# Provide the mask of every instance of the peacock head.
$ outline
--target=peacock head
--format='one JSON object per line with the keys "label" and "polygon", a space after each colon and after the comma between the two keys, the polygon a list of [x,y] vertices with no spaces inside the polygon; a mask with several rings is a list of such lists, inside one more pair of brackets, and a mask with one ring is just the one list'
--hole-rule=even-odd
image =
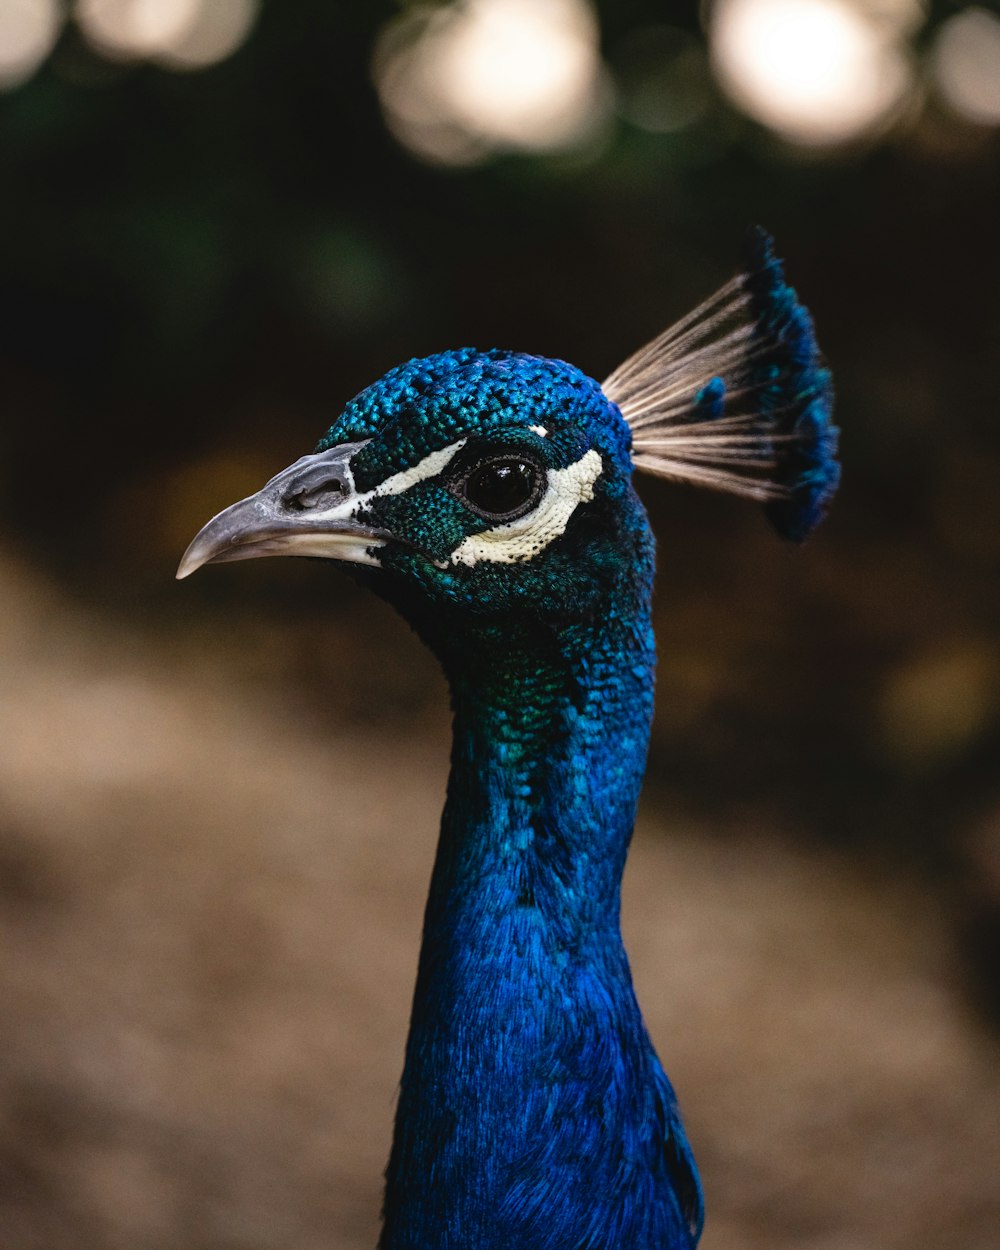
{"label": "peacock head", "polygon": [[839,480],[829,374],[821,364],[808,314],[787,285],[766,234],[754,234],[748,269],[599,384],[568,363],[506,351],[462,349],[408,362],[393,369],[351,401],[312,454],[302,457],[250,497],[221,512],[196,536],[180,564],[179,578],[203,565],[270,555],[318,556],[345,561],[415,622],[428,617],[479,621],[516,612],[529,617],[576,619],[607,607],[611,588],[651,577],[652,538],[630,480],[634,466],[759,499],[782,535],[801,540],[820,520]]}
{"label": "peacock head", "polygon": [[325,435],[316,452],[291,465],[256,494],[221,513],[196,537],[181,566],[182,576],[203,563],[284,554],[322,555],[380,571],[363,577],[405,609],[429,602],[439,613],[450,605],[476,618],[516,610],[527,614],[579,613],[633,559],[645,525],[631,487],[630,433],[618,410],[594,381],[566,363],[509,352],[463,349],[399,365],[355,398]]}

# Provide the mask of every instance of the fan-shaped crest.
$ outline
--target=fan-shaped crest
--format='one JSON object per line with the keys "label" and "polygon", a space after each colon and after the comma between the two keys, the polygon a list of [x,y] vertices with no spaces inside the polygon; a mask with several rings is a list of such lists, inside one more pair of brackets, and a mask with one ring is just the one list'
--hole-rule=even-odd
{"label": "fan-shaped crest", "polygon": [[840,469],[836,459],[838,430],[832,423],[833,392],[830,374],[822,362],[809,313],[786,282],[769,234],[757,228],[750,235],[746,269],[693,311],[631,357],[602,384],[605,394],[617,405],[632,432],[634,465],[656,474],[742,495],[763,502],[771,522],[783,536],[801,542],[823,517],[839,483]]}

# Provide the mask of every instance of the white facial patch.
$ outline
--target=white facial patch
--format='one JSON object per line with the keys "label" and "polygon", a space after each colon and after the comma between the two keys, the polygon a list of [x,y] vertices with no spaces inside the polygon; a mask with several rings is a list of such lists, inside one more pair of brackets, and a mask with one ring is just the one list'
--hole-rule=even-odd
{"label": "white facial patch", "polygon": [[448,563],[472,566],[481,561],[516,563],[530,560],[564,532],[577,505],[593,499],[593,486],[603,469],[600,453],[591,449],[578,461],[563,469],[549,470],[546,490],[537,507],[523,517],[467,537],[451,554]]}

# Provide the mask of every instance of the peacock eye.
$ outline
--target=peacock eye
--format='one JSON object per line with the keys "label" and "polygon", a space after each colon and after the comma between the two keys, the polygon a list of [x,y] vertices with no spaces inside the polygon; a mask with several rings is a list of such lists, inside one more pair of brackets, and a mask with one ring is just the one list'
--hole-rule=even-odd
{"label": "peacock eye", "polygon": [[543,479],[542,471],[535,463],[511,456],[494,459],[478,465],[465,479],[462,485],[462,494],[467,503],[479,514],[492,520],[513,520],[534,508],[541,494]]}

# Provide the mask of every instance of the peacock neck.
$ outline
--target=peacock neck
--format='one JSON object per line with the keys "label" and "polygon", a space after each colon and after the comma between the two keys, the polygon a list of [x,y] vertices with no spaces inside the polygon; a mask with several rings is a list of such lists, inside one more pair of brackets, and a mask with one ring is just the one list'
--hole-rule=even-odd
{"label": "peacock neck", "polygon": [[485,958],[510,960],[512,951],[497,946],[497,921],[511,925],[511,939],[530,933],[547,936],[553,949],[577,950],[592,940],[617,939],[620,883],[645,766],[653,697],[654,649],[648,614],[631,605],[631,612],[561,630],[504,629],[502,644],[464,649],[459,661],[448,664],[454,714],[452,767],[428,909],[425,940],[434,935],[444,942],[468,940],[474,935],[456,924],[460,917],[487,917]]}
{"label": "peacock neck", "polygon": [[645,567],[585,622],[563,627],[508,621],[464,639],[461,649],[442,650],[455,709],[452,769],[430,894],[386,1193],[383,1250],[535,1250],[542,1247],[609,1246],[624,1250],[690,1245],[663,1155],[674,1099],[643,1028],[619,931],[619,890],[646,759],[653,698],[654,652],[649,609],[652,552]]}

